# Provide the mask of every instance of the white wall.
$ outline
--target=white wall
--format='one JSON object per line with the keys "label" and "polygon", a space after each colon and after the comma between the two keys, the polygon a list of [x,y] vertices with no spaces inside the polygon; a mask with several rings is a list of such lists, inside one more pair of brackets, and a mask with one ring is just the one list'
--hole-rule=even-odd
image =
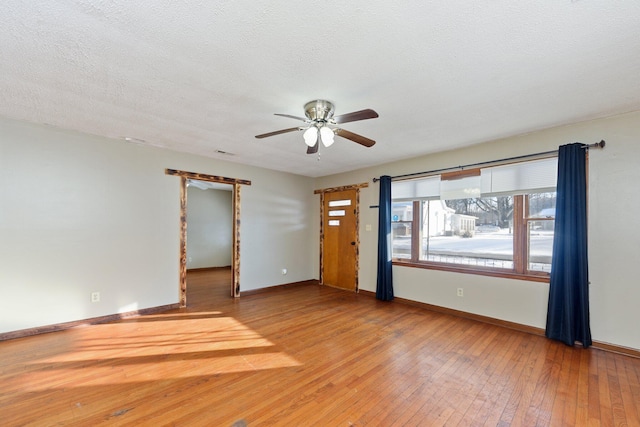
{"label": "white wall", "polygon": [[[242,233],[240,245],[243,249],[241,274],[242,290],[250,290],[283,283],[289,283],[318,278],[318,256],[315,242],[318,238],[318,224],[319,210],[312,202],[318,196],[313,194],[314,185],[312,179],[294,175],[265,171],[255,185],[241,188],[242,202]],[[251,261],[245,261],[244,251],[251,251],[252,257]],[[284,267],[288,272],[285,277],[280,273]],[[301,275],[301,271],[307,274]]]}
{"label": "white wall", "polygon": [[[343,174],[318,179],[315,187],[324,188],[368,181],[371,185],[361,192],[361,212],[360,289],[375,291],[376,281],[377,209],[368,209],[368,205],[378,205],[378,185],[370,182],[372,178],[385,174],[396,175],[473,163],[557,149],[559,145],[575,142],[592,143],[605,139],[608,145],[602,150],[594,149],[589,152],[589,240],[591,329],[594,340],[640,350],[640,311],[637,307],[640,296],[637,263],[640,258],[640,227],[637,222],[640,211],[640,198],[636,194],[636,187],[640,180],[640,111],[605,119],[594,120],[485,143],[462,149],[443,152]],[[541,328],[545,327],[549,284],[439,271],[393,266],[395,295],[399,297]],[[464,287],[465,296],[461,299],[455,295],[458,287]],[[372,231],[367,232],[362,224],[372,224]]]}
{"label": "white wall", "polygon": [[[309,224],[313,224],[313,179],[203,157],[180,153],[0,118],[0,333],[175,303],[178,299],[179,213],[179,177],[165,175],[164,168],[169,168],[251,180],[252,186],[242,186],[241,249],[241,291],[316,278],[314,251],[310,244],[316,232]],[[90,303],[92,291],[101,291],[101,302]],[[280,267],[288,267],[288,276],[281,276]]]}
{"label": "white wall", "polygon": [[187,269],[232,266],[233,234],[232,199],[233,191],[210,189],[203,190],[189,185],[187,192]]}
{"label": "white wall", "polygon": [[[251,180],[252,186],[242,186],[241,251],[241,291],[318,278],[319,218],[319,198],[312,190],[369,181],[370,187],[361,190],[360,263],[360,289],[375,291],[376,279],[377,210],[368,206],[378,204],[378,185],[371,182],[374,176],[401,174],[550,150],[566,143],[608,141],[605,150],[590,150],[589,209],[591,324],[593,339],[640,350],[640,310],[636,309],[640,296],[635,263],[640,257],[639,199],[634,190],[640,179],[640,112],[637,112],[528,134],[315,180],[308,178],[91,136],[0,119],[0,333],[178,302],[178,250],[179,178],[163,174],[165,167]],[[541,328],[545,325],[548,284],[402,267],[393,267],[396,296]],[[102,302],[91,304],[89,300],[91,291],[101,291]],[[456,287],[465,287],[465,298],[455,297]],[[288,268],[288,276],[281,276],[281,268]],[[372,231],[366,231],[366,224],[372,224]]]}

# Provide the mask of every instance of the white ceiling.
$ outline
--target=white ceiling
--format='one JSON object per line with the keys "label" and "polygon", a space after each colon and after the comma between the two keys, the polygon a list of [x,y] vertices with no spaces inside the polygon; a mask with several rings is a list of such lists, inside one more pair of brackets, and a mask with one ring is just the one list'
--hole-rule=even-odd
{"label": "white ceiling", "polygon": [[[156,146],[316,177],[555,126],[640,109],[640,0],[478,0],[431,0],[388,2],[329,0],[318,2],[270,0],[204,1],[108,0],[1,0],[0,11],[0,115],[115,138],[130,137]],[[375,109],[381,117],[341,126],[378,142],[369,149],[342,138],[318,156],[308,155],[300,131],[258,140],[253,135],[296,126],[302,122],[272,115],[279,112],[303,117],[303,104],[318,97],[335,102],[337,115],[366,108]],[[218,149],[235,155],[218,154]]]}

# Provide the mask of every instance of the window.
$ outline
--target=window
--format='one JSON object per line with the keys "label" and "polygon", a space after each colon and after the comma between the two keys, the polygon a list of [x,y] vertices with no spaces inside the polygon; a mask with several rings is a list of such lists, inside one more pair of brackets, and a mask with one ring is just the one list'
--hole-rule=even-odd
{"label": "window", "polygon": [[556,158],[486,168],[462,171],[392,184],[392,254],[395,263],[484,274],[524,277],[545,280],[550,271],[554,229],[555,203]]}

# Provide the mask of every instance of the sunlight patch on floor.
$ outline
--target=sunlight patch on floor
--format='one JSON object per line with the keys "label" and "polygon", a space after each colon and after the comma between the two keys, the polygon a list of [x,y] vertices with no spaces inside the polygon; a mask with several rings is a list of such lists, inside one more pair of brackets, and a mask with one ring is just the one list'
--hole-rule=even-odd
{"label": "sunlight patch on floor", "polygon": [[[214,317],[218,314],[209,313],[209,317],[194,313],[181,316],[169,315],[147,316],[119,323],[96,325],[76,331],[75,344],[69,352],[40,358],[26,365],[24,371],[2,388],[35,391],[40,390],[38,383],[46,383],[45,389],[65,387],[105,385],[192,377],[300,366],[299,362],[285,353],[278,351],[273,343],[255,331],[230,317]],[[78,370],[84,371],[82,375],[78,375]]]}

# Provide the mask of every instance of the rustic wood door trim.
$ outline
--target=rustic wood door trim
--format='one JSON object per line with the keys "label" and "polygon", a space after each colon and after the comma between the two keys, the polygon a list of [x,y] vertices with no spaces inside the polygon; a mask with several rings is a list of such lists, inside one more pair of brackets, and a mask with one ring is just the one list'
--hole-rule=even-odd
{"label": "rustic wood door trim", "polygon": [[359,292],[359,247],[360,243],[359,238],[359,210],[360,188],[368,188],[368,183],[365,183],[314,190],[314,194],[320,194],[320,236],[319,283],[320,285],[324,285],[324,256],[323,252],[324,244],[324,214],[325,194],[328,193],[349,190],[356,190],[355,199],[355,247],[355,292]]}
{"label": "rustic wood door trim", "polygon": [[233,212],[232,225],[233,229],[232,270],[231,296],[235,298],[240,297],[240,214],[241,210],[240,197],[240,189],[241,185],[251,185],[251,181],[225,177],[183,171],[172,169],[165,169],[166,175],[180,176],[180,223],[179,264],[179,298],[181,307],[187,307],[186,294],[187,286],[186,279],[187,265],[186,261],[187,255],[187,183],[189,179],[233,185],[233,198],[232,205]]}
{"label": "rustic wood door trim", "polygon": [[367,188],[369,184],[366,181],[365,183],[349,185],[345,186],[327,188],[323,189],[318,189],[314,190],[314,194],[321,194],[331,192],[335,192],[349,190],[356,189],[359,194],[359,188]]}

